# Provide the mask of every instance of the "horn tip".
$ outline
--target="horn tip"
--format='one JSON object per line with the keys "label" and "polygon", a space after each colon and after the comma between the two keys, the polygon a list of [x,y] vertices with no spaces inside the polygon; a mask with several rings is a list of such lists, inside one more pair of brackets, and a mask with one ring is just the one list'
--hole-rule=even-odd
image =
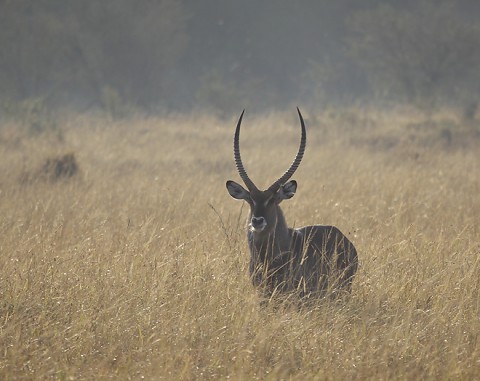
{"label": "horn tip", "polygon": [[242,120],[244,115],[245,110],[244,108],[239,118],[238,124],[240,124]]}

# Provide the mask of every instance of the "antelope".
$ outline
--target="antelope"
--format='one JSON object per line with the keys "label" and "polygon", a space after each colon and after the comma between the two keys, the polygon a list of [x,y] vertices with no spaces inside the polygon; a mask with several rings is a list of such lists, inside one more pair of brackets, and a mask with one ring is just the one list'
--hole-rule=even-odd
{"label": "antelope", "polygon": [[293,197],[297,189],[297,181],[290,179],[298,168],[303,157],[306,145],[306,127],[301,113],[297,106],[301,129],[301,138],[299,150],[289,169],[266,190],[259,190],[247,174],[241,159],[239,141],[241,124],[245,109],[238,120],[234,137],[234,158],[237,170],[247,189],[232,180],[226,182],[227,191],[234,199],[247,201],[250,209],[247,234],[250,256],[249,273],[254,286],[261,289],[267,298],[292,293],[302,300],[324,296],[329,291],[334,295],[338,295],[340,291],[350,292],[358,264],[357,252],[354,246],[349,240],[337,227],[317,225],[294,228],[288,227],[279,203]]}

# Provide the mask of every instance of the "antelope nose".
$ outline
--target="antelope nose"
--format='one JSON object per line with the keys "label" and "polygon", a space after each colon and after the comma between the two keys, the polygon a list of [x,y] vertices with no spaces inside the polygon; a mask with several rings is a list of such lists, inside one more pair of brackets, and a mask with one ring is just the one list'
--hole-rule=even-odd
{"label": "antelope nose", "polygon": [[252,217],[251,222],[252,226],[257,229],[260,228],[264,227],[266,224],[265,218],[263,217],[254,217],[256,216]]}

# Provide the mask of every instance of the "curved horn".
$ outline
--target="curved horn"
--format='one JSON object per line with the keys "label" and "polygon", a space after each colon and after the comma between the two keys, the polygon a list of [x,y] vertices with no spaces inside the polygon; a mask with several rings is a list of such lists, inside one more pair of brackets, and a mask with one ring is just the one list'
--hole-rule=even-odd
{"label": "curved horn", "polygon": [[286,183],[296,171],[303,157],[306,145],[306,130],[304,121],[300,111],[297,106],[297,109],[301,125],[302,134],[301,137],[300,147],[295,159],[288,170],[275,182],[267,190],[275,192],[280,188],[280,186]]}
{"label": "curved horn", "polygon": [[245,110],[243,110],[241,115],[238,121],[234,137],[234,157],[238,173],[244,182],[247,187],[249,191],[256,190],[258,189],[253,182],[249,178],[245,170],[241,159],[239,143],[240,127]]}

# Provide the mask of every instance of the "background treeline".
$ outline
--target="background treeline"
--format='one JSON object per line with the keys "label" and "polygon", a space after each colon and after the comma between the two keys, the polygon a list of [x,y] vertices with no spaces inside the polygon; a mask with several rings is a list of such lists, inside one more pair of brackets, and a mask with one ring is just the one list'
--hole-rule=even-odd
{"label": "background treeline", "polygon": [[5,111],[15,104],[41,104],[50,108],[72,108],[80,111],[105,109],[119,116],[131,109],[141,109],[155,112],[168,110],[185,111],[199,108],[228,113],[247,107],[252,111],[274,107],[281,108],[293,102],[316,106],[372,103],[381,106],[402,103],[413,104],[428,110],[445,105],[460,107],[466,112],[475,113],[480,87],[480,4],[477,0],[433,1],[359,0],[305,0],[292,2],[287,0],[239,1],[205,0],[0,0],[0,103]]}

